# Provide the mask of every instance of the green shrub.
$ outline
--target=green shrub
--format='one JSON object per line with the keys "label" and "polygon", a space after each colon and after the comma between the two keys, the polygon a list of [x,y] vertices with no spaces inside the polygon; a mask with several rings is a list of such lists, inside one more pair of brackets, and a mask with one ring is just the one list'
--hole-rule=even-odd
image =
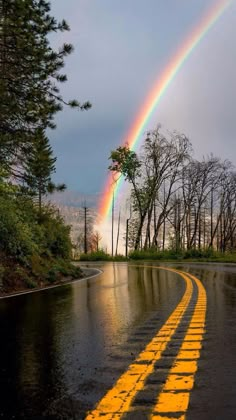
{"label": "green shrub", "polygon": [[29,277],[25,276],[24,280],[25,284],[28,287],[26,288],[33,289],[37,287],[37,283]]}
{"label": "green shrub", "polygon": [[44,262],[41,257],[41,256],[37,254],[34,254],[28,258],[28,266],[33,276],[40,278],[45,276],[45,267]]}
{"label": "green shrub", "polygon": [[36,286],[38,281],[42,282],[47,281],[51,283],[61,279],[62,276],[70,276],[76,278],[81,274],[78,269],[69,263],[72,246],[70,238],[70,227],[66,226],[63,220],[55,209],[48,205],[43,207],[40,213],[38,208],[34,203],[32,199],[21,194],[17,189],[16,193],[6,194],[0,195],[0,262],[4,269],[0,273],[0,280],[7,289],[21,288],[25,286],[32,288]]}
{"label": "green shrub", "polygon": [[129,258],[133,260],[176,260],[181,259],[182,255],[181,253],[177,253],[172,250],[158,251],[154,249],[149,249],[151,250],[136,250],[129,253]]}
{"label": "green shrub", "polygon": [[211,249],[202,250],[204,249],[194,249],[183,251],[179,251],[177,252],[174,250],[156,251],[158,250],[149,249],[151,250],[141,250],[143,251],[138,250],[130,252],[129,258],[133,260],[156,260],[160,261],[169,260],[189,260],[187,259],[200,260],[234,262],[236,261],[236,255],[231,253],[227,253],[223,254],[219,252],[214,251]]}
{"label": "green shrub", "polygon": [[70,236],[70,227],[65,225],[62,218],[58,216],[51,217],[50,213],[46,219],[45,217],[44,223],[40,226],[44,230],[45,240],[45,251],[54,257],[66,259],[70,259],[71,257],[72,246]]}
{"label": "green shrub", "polygon": [[123,255],[119,254],[117,255],[116,255],[113,257],[111,257],[111,260],[114,261],[120,262],[125,261],[123,262],[128,261],[128,258]]}
{"label": "green shrub", "polygon": [[71,270],[71,274],[74,279],[78,279],[82,277],[83,275],[82,271],[80,267],[75,267],[74,265],[72,272]]}
{"label": "green shrub", "polygon": [[59,270],[56,268],[54,267],[49,270],[46,278],[49,283],[54,283],[58,280]]}
{"label": "green shrub", "polygon": [[19,259],[25,262],[26,257],[38,254],[49,258],[52,257],[67,259],[71,258],[71,252],[72,246],[70,238],[70,227],[65,225],[63,219],[56,213],[54,209],[48,206],[43,209],[42,214],[39,215],[38,209],[34,204],[31,199],[19,196],[17,197],[5,197],[0,197],[0,234],[1,240],[0,247],[0,251],[4,251],[8,255]]}
{"label": "green shrub", "polygon": [[0,221],[0,235],[1,239],[0,246],[0,250],[3,251],[8,255],[12,256],[20,260],[25,256],[31,255],[38,252],[38,247],[34,240],[32,230],[29,224],[23,220],[21,209],[17,206],[15,201],[0,197],[0,212],[1,216]]}
{"label": "green shrub", "polygon": [[5,269],[1,264],[0,266],[0,288],[2,286],[4,277]]}
{"label": "green shrub", "polygon": [[80,257],[80,261],[111,261],[111,256],[102,250],[100,250],[98,251],[85,254],[81,254]]}
{"label": "green shrub", "polygon": [[82,277],[82,271],[80,267],[72,265],[74,264],[68,264],[65,266],[60,266],[59,270],[62,275],[65,276],[69,276],[73,278],[73,279],[77,279]]}
{"label": "green shrub", "polygon": [[183,258],[186,259],[192,258],[194,259],[205,258],[209,258],[214,257],[214,251],[211,249],[204,250],[202,249],[192,249],[184,252],[184,254]]}

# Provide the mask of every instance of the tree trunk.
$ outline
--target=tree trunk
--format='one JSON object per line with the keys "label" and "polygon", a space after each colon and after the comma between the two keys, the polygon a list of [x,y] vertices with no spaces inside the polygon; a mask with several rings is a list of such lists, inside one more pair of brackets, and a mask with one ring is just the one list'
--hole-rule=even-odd
{"label": "tree trunk", "polygon": [[128,245],[129,229],[129,219],[126,219],[126,243],[125,252],[125,256],[128,257]]}
{"label": "tree trunk", "polygon": [[88,251],[87,242],[87,208],[85,205],[84,210],[84,252],[86,255]]}
{"label": "tree trunk", "polygon": [[210,220],[211,226],[211,231],[210,236],[211,238],[209,247],[211,247],[212,249],[213,245],[213,210],[214,202],[213,191],[213,187],[211,190],[211,216],[210,214],[211,222]]}
{"label": "tree trunk", "polygon": [[150,248],[150,238],[151,234],[150,229],[151,229],[151,225],[153,210],[153,202],[152,200],[149,211],[148,212],[148,219],[146,231],[145,243],[144,244],[144,249],[146,249]]}
{"label": "tree trunk", "polygon": [[117,257],[118,251],[119,240],[120,226],[120,210],[119,212],[118,223],[117,235],[116,250],[116,254],[115,254]]}
{"label": "tree trunk", "polygon": [[142,250],[142,231],[145,219],[145,216],[147,215],[142,215],[140,216],[140,220],[139,224],[136,238],[135,243],[135,250],[137,250],[141,248]]}

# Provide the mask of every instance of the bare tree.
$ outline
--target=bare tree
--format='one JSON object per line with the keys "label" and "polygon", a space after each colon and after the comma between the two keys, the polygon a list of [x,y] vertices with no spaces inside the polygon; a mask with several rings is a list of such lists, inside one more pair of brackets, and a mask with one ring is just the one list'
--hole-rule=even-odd
{"label": "bare tree", "polygon": [[128,251],[128,244],[131,249],[147,249],[151,248],[162,249],[173,246],[176,251],[196,249],[217,249],[223,252],[234,249],[236,244],[236,173],[232,164],[228,161],[223,161],[211,155],[199,161],[192,158],[192,147],[186,136],[173,132],[164,137],[159,127],[147,134],[139,157],[127,147],[119,148],[111,153],[112,163],[110,170],[122,174],[132,187],[130,198],[132,209],[132,217],[127,219],[126,228],[126,255]]}

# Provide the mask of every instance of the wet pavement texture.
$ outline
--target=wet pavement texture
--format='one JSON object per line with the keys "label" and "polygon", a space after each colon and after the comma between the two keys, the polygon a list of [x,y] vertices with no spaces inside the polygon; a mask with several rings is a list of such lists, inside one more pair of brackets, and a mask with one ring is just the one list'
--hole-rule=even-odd
{"label": "wet pavement texture", "polygon": [[[132,266],[125,263],[95,264],[104,272],[97,277],[38,293],[0,300],[0,330],[1,334],[0,357],[0,418],[9,419],[15,418],[30,419],[84,419],[87,411],[93,409],[96,404],[144,348],[165,322],[181,299],[185,289],[184,281],[176,274],[152,268],[155,264]],[[216,420],[220,419],[233,420],[236,416],[236,267],[228,265],[174,264],[173,267],[193,274],[201,280],[207,292],[207,308],[206,331],[186,420]],[[152,389],[156,386],[158,391],[164,379],[160,378],[149,378],[149,384]],[[139,405],[148,397],[141,393],[133,403]],[[166,354],[166,360],[173,358],[175,350],[171,345]]]}

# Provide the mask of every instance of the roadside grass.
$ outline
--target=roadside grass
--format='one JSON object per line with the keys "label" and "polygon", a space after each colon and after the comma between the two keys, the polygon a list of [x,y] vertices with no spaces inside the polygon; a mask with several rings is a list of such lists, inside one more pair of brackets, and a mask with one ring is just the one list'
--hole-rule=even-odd
{"label": "roadside grass", "polygon": [[209,262],[232,263],[236,263],[236,252],[232,253],[229,252],[223,253],[210,250],[196,250],[180,251],[176,252],[175,250],[155,251],[157,250],[150,250],[134,251],[130,252],[128,258],[122,255],[118,255],[113,257],[109,254],[101,250],[97,252],[94,252],[80,255],[79,261],[118,261],[150,261],[173,262]]}
{"label": "roadside grass", "polygon": [[30,289],[40,288],[54,284],[58,284],[62,283],[66,280],[78,279],[83,277],[83,273],[80,267],[73,265],[70,260],[58,259],[43,259],[37,262],[35,257],[28,266],[22,266],[15,260],[9,261],[9,259],[3,264],[5,265],[0,264],[0,295],[4,295],[10,293]]}
{"label": "roadside grass", "polygon": [[129,259],[122,255],[117,255],[112,257],[111,255],[102,250],[98,250],[100,251],[84,254],[86,253],[81,254],[79,258],[79,261],[121,261],[129,261],[127,260]]}
{"label": "roadside grass", "polygon": [[166,261],[176,261],[211,262],[219,262],[236,263],[236,253],[228,253],[230,252],[224,253],[218,252],[211,250],[203,250],[195,250],[179,251],[177,252],[173,250],[159,251],[150,250],[144,251],[134,251],[129,254],[129,259],[133,260]]}

